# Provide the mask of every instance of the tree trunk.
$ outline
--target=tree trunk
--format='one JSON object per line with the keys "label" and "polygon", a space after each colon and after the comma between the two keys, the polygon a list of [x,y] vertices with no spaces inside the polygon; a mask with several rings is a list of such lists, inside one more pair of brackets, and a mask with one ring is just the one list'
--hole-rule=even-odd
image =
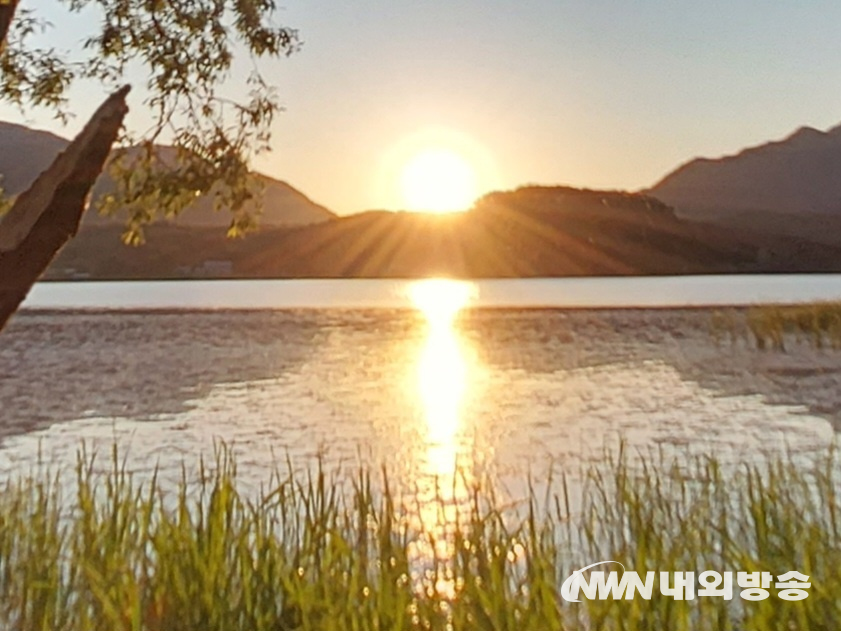
{"label": "tree trunk", "polygon": [[61,248],[77,231],[92,188],[103,168],[128,109],[125,100],[129,87],[124,87],[110,97],[102,104],[82,131],[73,141],[38,178],[27,191],[20,194],[9,212],[0,222],[0,330],[23,301],[32,286],[39,278]]}
{"label": "tree trunk", "polygon": [[9,29],[13,19],[19,0],[0,0],[0,53],[3,50]]}

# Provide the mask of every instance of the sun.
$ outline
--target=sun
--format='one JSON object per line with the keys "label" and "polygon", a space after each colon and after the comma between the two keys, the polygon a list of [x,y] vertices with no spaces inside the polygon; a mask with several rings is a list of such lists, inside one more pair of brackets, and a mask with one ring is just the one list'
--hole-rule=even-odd
{"label": "sun", "polygon": [[476,172],[465,158],[453,150],[441,148],[434,148],[419,151],[405,163],[401,175],[401,190],[407,210],[437,213],[448,213],[468,210],[478,195]]}

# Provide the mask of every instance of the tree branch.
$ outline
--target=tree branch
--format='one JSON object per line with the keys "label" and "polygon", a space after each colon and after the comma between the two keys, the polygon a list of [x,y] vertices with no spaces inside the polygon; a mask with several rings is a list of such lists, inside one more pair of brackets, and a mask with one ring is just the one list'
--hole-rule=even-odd
{"label": "tree branch", "polygon": [[102,170],[128,110],[125,100],[129,87],[124,87],[103,103],[82,131],[73,141],[37,179],[28,190],[20,194],[9,212],[0,222],[0,330],[23,301],[32,286],[39,278],[61,248],[76,232],[87,205],[90,192]]}

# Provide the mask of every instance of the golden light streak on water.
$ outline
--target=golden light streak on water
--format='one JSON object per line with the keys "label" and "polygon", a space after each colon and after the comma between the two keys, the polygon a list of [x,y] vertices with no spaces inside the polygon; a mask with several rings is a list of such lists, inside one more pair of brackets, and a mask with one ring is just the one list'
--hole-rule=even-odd
{"label": "golden light streak on water", "polygon": [[475,286],[469,282],[440,279],[429,279],[411,284],[409,291],[413,304],[424,314],[428,328],[419,359],[417,373],[417,386],[426,422],[426,441],[435,470],[440,473],[447,473],[447,468],[451,463],[441,455],[453,451],[454,444],[461,424],[461,409],[467,385],[468,362],[454,323],[457,315],[475,296]]}
{"label": "golden light streak on water", "polygon": [[471,365],[455,324],[456,317],[476,296],[476,286],[469,282],[441,279],[430,279],[411,284],[409,291],[411,300],[427,320],[427,331],[417,364],[417,391],[425,420],[423,451],[419,454],[420,470],[417,482],[419,525],[430,537],[427,545],[418,548],[419,562],[439,566],[439,574],[427,577],[424,583],[444,597],[455,597],[456,586],[445,570],[454,553],[451,541],[458,514],[465,506],[472,462],[471,450],[467,449],[462,415],[464,402],[469,383]]}

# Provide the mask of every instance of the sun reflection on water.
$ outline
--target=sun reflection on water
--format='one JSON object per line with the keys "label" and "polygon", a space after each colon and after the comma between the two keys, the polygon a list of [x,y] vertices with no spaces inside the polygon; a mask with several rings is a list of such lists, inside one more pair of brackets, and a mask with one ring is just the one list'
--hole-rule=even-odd
{"label": "sun reflection on water", "polygon": [[469,477],[473,464],[467,437],[468,428],[463,427],[462,409],[468,387],[470,363],[455,325],[456,316],[476,296],[476,286],[469,282],[441,279],[430,279],[413,283],[409,289],[411,301],[426,318],[427,329],[417,366],[417,391],[425,423],[422,429],[423,442],[417,479],[419,527],[429,535],[428,545],[419,545],[418,561],[426,561],[439,568],[435,576],[427,576],[425,582],[441,595],[453,597],[456,587],[445,567],[455,553],[451,543],[459,512],[464,509],[468,496]]}
{"label": "sun reflection on water", "polygon": [[447,473],[447,461],[442,462],[440,455],[454,450],[445,448],[454,446],[461,424],[461,409],[467,385],[468,363],[457,331],[454,325],[457,314],[465,307],[475,295],[475,287],[472,283],[442,279],[430,279],[411,284],[409,291],[412,301],[425,317],[428,327],[417,369],[417,387],[426,423],[425,431],[429,454],[439,466],[434,467],[437,473]]}

